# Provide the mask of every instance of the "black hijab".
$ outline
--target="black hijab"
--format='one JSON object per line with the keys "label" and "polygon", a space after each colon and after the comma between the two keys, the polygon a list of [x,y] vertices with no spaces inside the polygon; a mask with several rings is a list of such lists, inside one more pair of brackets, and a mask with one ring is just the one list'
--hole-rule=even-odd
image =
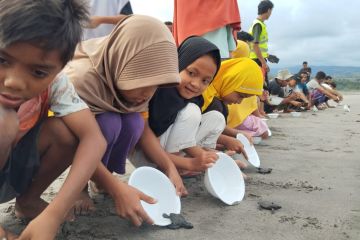
{"label": "black hijab", "polygon": [[[201,108],[204,101],[201,95],[190,99],[183,98],[179,93],[176,87],[172,87],[170,88],[158,88],[156,92],[149,103],[149,124],[156,136],[160,136],[174,123],[178,113],[181,110],[189,103],[194,103]],[[216,62],[217,68],[215,76],[220,67],[221,59],[219,49],[213,44],[204,38],[196,36],[192,36],[183,41],[183,43],[178,47],[179,69],[180,72],[199,58],[207,54],[210,54]]]}

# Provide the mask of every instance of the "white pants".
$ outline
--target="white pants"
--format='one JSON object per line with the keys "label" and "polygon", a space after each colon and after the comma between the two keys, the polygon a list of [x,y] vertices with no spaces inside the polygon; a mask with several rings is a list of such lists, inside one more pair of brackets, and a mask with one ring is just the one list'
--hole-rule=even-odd
{"label": "white pants", "polygon": [[[200,109],[196,104],[190,103],[179,112],[173,124],[159,137],[160,143],[166,152],[173,153],[181,152],[183,150],[190,147],[198,146],[215,149],[218,138],[225,128],[225,118],[219,111],[212,111],[202,114]],[[137,167],[147,165],[144,161],[145,156],[139,148],[136,148],[135,153],[131,155],[130,161]]]}

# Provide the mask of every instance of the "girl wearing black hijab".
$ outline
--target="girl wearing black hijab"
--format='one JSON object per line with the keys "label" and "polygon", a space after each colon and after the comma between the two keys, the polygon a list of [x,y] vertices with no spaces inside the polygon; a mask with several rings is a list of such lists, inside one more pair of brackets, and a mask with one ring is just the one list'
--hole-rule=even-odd
{"label": "girl wearing black hijab", "polygon": [[215,149],[217,140],[219,136],[225,128],[225,120],[222,114],[216,111],[212,111],[202,114],[201,109],[203,102],[202,93],[212,81],[216,74],[220,66],[221,60],[218,48],[214,44],[201,37],[193,36],[186,39],[178,48],[179,62],[179,67],[181,82],[178,86],[169,88],[159,88],[149,103],[149,117],[148,121],[151,129],[159,139],[161,145],[165,150],[178,169],[184,170],[183,173],[196,172],[203,171],[212,166],[218,157],[214,151],[208,151],[208,149]]}

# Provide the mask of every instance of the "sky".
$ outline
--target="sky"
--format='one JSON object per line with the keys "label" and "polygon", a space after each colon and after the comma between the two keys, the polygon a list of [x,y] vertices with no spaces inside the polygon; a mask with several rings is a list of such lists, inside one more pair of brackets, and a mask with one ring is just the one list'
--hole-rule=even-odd
{"label": "sky", "polygon": [[[278,67],[301,66],[303,61],[308,61],[309,65],[324,66],[353,66],[360,67],[360,26],[358,22],[360,18],[360,0],[272,0],[274,7],[271,17],[266,22],[269,38],[269,53],[276,55],[280,60]],[[174,0],[130,0],[133,8],[134,13],[149,15],[157,18],[163,21],[172,21],[173,17],[173,4]],[[252,22],[257,16],[257,6],[260,0],[238,0],[238,4],[240,11],[242,30],[248,31]]]}

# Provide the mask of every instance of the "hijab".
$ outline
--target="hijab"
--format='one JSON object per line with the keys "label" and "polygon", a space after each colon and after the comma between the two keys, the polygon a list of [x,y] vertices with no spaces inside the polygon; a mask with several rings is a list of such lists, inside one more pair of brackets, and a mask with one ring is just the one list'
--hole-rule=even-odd
{"label": "hijab", "polygon": [[[196,104],[201,108],[203,103],[203,99],[201,95],[190,99],[183,98],[179,93],[176,87],[170,88],[159,88],[151,100],[149,106],[149,124],[156,136],[160,136],[175,122],[178,112],[191,102]],[[196,36],[193,36],[186,39],[178,48],[179,62],[179,70],[180,72],[199,58],[207,54],[211,54],[215,59],[218,71],[221,62],[220,53],[216,46],[204,38]]]}
{"label": "hijab", "polygon": [[[258,108],[257,101],[257,97],[255,96],[251,96],[253,97],[246,98],[242,100],[240,104],[234,104],[228,105],[228,107],[227,126],[233,128],[238,126],[251,114]],[[249,44],[244,41],[238,40],[237,41],[237,48],[232,53],[232,57],[234,58],[249,57],[250,51]]]}
{"label": "hijab", "polygon": [[234,58],[249,57],[250,53],[250,48],[248,44],[245,41],[237,40],[237,46],[235,50],[231,53],[233,59]]}
{"label": "hijab", "polygon": [[233,59],[230,59],[222,62],[218,73],[212,82],[207,89],[203,93],[204,100],[203,111],[208,107],[215,97],[221,100],[223,96],[225,96],[233,92],[236,92],[254,95],[261,95],[263,87],[263,78],[261,70],[259,66],[252,60],[248,58],[237,58]]}
{"label": "hijab", "polygon": [[178,71],[178,62],[176,48],[173,37],[166,26],[161,22],[152,17],[137,15],[131,15],[123,18],[115,27],[111,34],[105,37],[92,39],[85,41],[78,45],[74,58],[65,68],[65,72],[73,83],[79,96],[87,103],[93,113],[97,114],[105,112],[115,112],[120,113],[139,112],[146,111],[148,106],[148,101],[138,105],[131,105],[124,100],[118,90],[130,90],[145,87],[179,83],[180,79]]}

